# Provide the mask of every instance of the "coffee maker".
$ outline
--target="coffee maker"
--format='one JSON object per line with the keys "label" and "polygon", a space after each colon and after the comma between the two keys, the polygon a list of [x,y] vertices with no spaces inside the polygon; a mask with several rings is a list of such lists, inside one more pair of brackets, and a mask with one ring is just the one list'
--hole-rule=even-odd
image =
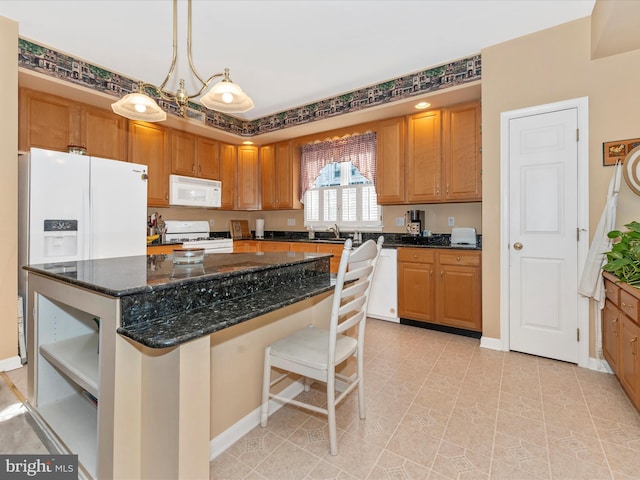
{"label": "coffee maker", "polygon": [[422,229],[422,225],[424,224],[424,220],[425,212],[421,210],[409,210],[406,214],[407,221],[406,222],[406,227],[407,231],[410,235],[417,236],[421,235]]}

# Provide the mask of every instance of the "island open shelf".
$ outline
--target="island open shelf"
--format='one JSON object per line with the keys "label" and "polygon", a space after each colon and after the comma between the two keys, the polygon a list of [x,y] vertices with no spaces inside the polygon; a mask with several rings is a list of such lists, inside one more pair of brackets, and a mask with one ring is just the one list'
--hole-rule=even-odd
{"label": "island open shelf", "polygon": [[40,345],[40,353],[46,359],[57,369],[97,399],[99,396],[98,388],[99,378],[99,357],[98,353],[99,343],[99,337],[98,333],[91,333],[61,341]]}
{"label": "island open shelf", "polygon": [[56,439],[63,443],[64,448],[70,453],[78,454],[82,461],[81,465],[92,477],[97,478],[98,427],[96,408],[80,394],[73,394],[46,404],[39,404],[37,410],[41,417],[55,433]]}

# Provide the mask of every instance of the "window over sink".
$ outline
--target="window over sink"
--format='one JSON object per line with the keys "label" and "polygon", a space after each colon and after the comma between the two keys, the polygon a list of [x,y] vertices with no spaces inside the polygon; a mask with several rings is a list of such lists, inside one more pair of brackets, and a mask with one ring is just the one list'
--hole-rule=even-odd
{"label": "window over sink", "polygon": [[304,217],[305,227],[320,230],[336,225],[342,230],[382,231],[381,209],[377,202],[375,186],[376,158],[376,137],[374,132],[362,135],[357,135],[333,141],[323,142],[303,146],[302,153],[301,183],[303,191]]}

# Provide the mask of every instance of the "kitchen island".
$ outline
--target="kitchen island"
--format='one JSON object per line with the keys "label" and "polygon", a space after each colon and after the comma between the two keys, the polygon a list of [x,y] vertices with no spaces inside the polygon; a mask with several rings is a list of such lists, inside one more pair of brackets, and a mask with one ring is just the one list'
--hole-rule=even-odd
{"label": "kitchen island", "polygon": [[239,423],[247,422],[259,406],[264,345],[308,324],[323,322],[327,316],[332,287],[328,255],[287,252],[275,253],[206,255],[202,263],[176,265],[172,255],[145,256],[28,266],[28,293],[33,310],[29,315],[29,401],[35,414],[60,450],[77,453],[85,475],[94,478],[208,478],[210,457],[216,448],[215,441]]}

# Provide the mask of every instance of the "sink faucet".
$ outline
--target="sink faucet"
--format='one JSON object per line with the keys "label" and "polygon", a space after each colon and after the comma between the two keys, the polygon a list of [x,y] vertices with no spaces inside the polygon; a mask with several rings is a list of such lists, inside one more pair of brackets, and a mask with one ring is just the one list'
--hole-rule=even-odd
{"label": "sink faucet", "polygon": [[340,233],[339,228],[337,224],[333,224],[335,225],[333,227],[329,227],[328,230],[334,233],[336,239],[339,239],[340,237]]}

